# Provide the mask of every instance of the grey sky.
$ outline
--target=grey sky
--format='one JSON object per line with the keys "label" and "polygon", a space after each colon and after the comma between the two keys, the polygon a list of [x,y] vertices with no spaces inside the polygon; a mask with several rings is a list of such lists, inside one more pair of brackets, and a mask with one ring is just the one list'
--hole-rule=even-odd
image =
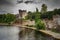
{"label": "grey sky", "polygon": [[[16,14],[16,12],[17,14],[19,9],[20,9],[24,10],[22,9],[29,11],[35,11],[36,6],[39,10],[41,9],[41,5],[44,3],[48,6],[48,10],[53,10],[55,8],[60,8],[60,0],[30,0],[34,2],[32,3],[27,3],[29,4],[22,3],[18,3],[17,5],[17,0],[5,0],[0,0],[0,13],[7,13],[7,12]],[[27,1],[31,1],[29,0],[23,0],[23,2]],[[22,1],[20,0],[18,0],[18,1]]]}

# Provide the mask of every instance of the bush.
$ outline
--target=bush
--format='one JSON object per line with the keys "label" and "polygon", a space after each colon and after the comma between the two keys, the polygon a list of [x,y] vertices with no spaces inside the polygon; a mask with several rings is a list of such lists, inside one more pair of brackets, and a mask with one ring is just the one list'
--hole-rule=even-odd
{"label": "bush", "polygon": [[44,23],[40,20],[38,20],[35,25],[35,26],[38,30],[41,29],[45,29],[45,27]]}
{"label": "bush", "polygon": [[9,23],[15,20],[16,18],[17,17],[13,14],[8,13],[6,14],[0,14],[0,23]]}
{"label": "bush", "polygon": [[41,14],[41,19],[46,19],[44,18],[51,19],[53,18],[53,11],[49,11],[44,14]]}

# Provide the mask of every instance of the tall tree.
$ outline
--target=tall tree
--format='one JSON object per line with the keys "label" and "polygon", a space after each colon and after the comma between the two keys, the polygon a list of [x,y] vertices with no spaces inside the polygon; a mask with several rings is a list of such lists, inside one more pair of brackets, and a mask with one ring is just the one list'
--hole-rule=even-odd
{"label": "tall tree", "polygon": [[57,8],[53,10],[53,14],[56,15],[58,12],[57,13],[58,9]]}
{"label": "tall tree", "polygon": [[36,8],[36,12],[39,12],[38,8]]}
{"label": "tall tree", "polygon": [[47,12],[47,5],[46,4],[42,4],[41,13],[43,13]]}

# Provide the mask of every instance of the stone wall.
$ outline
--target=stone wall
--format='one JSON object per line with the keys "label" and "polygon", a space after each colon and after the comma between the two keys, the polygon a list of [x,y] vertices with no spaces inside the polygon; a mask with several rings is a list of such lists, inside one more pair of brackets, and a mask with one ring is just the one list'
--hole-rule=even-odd
{"label": "stone wall", "polygon": [[53,15],[53,20],[43,19],[45,20],[43,20],[46,26],[46,29],[49,30],[56,29],[54,30],[60,31],[60,16],[59,15],[55,15],[54,17]]}
{"label": "stone wall", "polygon": [[34,21],[27,20],[23,22],[23,25],[35,25],[35,21]]}

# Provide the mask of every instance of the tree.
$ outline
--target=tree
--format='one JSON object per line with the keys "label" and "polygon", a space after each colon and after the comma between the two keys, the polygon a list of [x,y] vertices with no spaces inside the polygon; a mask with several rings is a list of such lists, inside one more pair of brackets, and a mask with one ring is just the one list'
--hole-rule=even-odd
{"label": "tree", "polygon": [[58,10],[57,7],[55,10],[54,8],[53,14],[56,15]]}
{"label": "tree", "polygon": [[0,14],[0,23],[9,23],[15,20],[16,18],[17,17],[13,14],[8,13],[6,14]]}
{"label": "tree", "polygon": [[35,20],[35,26],[38,30],[41,29],[45,29],[45,25],[43,21],[40,19],[39,20]]}
{"label": "tree", "polygon": [[39,8],[36,8],[36,12],[39,12],[38,9]]}
{"label": "tree", "polygon": [[49,19],[49,20],[53,18],[53,11],[49,11],[44,14],[41,14],[41,19],[47,19],[45,18]]}
{"label": "tree", "polygon": [[41,13],[43,13],[47,12],[47,8],[46,4],[42,4]]}
{"label": "tree", "polygon": [[15,15],[8,13],[6,15],[6,22],[9,23],[15,20],[16,16],[15,18]]}
{"label": "tree", "polygon": [[60,15],[60,9],[59,8],[57,12],[59,13],[56,14]]}

